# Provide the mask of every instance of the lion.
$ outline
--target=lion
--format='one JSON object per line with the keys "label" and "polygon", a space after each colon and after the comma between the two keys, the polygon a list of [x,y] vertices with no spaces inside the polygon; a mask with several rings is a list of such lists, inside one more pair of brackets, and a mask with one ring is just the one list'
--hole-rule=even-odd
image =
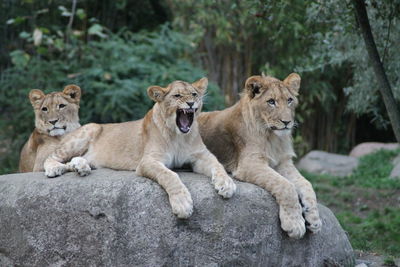
{"label": "lion", "polygon": [[172,211],[178,218],[189,218],[193,211],[193,202],[189,191],[181,181],[177,173],[170,170],[172,168],[178,168],[186,164],[191,164],[194,172],[200,173],[210,177],[218,194],[225,198],[230,198],[236,190],[236,185],[213,154],[211,154],[202,141],[198,128],[197,117],[202,107],[202,100],[208,84],[207,78],[203,78],[191,84],[183,81],[174,81],[165,88],[158,86],[152,86],[147,89],[148,95],[155,103],[152,109],[140,120],[121,123],[107,124],[87,124],[65,137],[60,145],[45,162],[45,174],[49,177],[58,176],[72,169],[82,176],[89,174],[92,168],[99,168],[103,167],[119,170],[136,170],[137,174],[154,180],[162,186],[168,195]]}
{"label": "lion", "polygon": [[81,94],[81,90],[79,86],[75,85],[67,85],[62,92],[53,92],[46,95],[39,89],[34,89],[30,91],[29,98],[34,110],[35,116],[35,128],[21,151],[19,165],[19,172],[37,172],[44,171],[43,165],[45,160],[56,147],[64,135],[80,127],[79,118],[79,105]]}
{"label": "lion", "polygon": [[295,125],[294,116],[298,101],[297,97],[301,79],[298,74],[292,73],[283,82],[273,77],[257,76],[249,77],[246,82],[244,91],[239,101],[233,106],[221,111],[205,112],[199,116],[200,133],[207,147],[236,179],[255,184],[270,192],[276,199],[279,206],[279,215],[282,229],[292,238],[301,238],[306,232],[305,223],[309,230],[315,233],[319,231],[321,226],[317,204],[316,196],[311,184],[301,175],[294,165],[292,159],[295,155],[292,144],[291,131]]}

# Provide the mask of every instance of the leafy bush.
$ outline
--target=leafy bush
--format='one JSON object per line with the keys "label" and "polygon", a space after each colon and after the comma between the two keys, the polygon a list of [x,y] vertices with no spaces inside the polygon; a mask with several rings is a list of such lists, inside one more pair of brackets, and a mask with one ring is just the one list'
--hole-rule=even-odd
{"label": "leafy bush", "polygon": [[[2,146],[6,148],[7,153],[0,159],[2,172],[14,170],[17,164],[19,151],[23,143],[28,137],[34,126],[34,115],[27,96],[30,90],[34,88],[45,89],[46,92],[62,90],[65,85],[73,83],[78,84],[83,90],[80,115],[81,123],[94,122],[119,122],[141,118],[154,103],[147,97],[146,88],[153,84],[164,86],[174,80],[194,81],[206,75],[204,71],[196,67],[185,58],[192,52],[190,37],[171,30],[168,25],[163,25],[158,31],[133,33],[124,30],[117,34],[107,33],[107,37],[96,41],[92,41],[86,44],[76,40],[77,44],[67,51],[43,55],[38,54],[30,55],[22,50],[13,52],[12,59],[15,64],[0,75],[0,110],[4,115],[0,120]],[[218,87],[210,84],[205,102],[205,110],[221,108],[223,100],[218,93]]]}
{"label": "leafy bush", "polygon": [[[314,24],[325,25],[326,31],[317,32],[309,38],[315,41],[310,58],[304,71],[324,70],[329,66],[348,66],[352,68],[353,75],[351,80],[343,88],[345,94],[348,98],[347,109],[359,115],[368,113],[374,119],[374,123],[378,128],[387,127],[389,123],[379,90],[379,86],[367,53],[364,42],[354,18],[354,12],[349,1],[345,3],[338,1],[322,1],[311,4],[307,10],[307,16]],[[400,36],[400,1],[374,1],[366,1],[368,14],[376,44],[395,98],[400,101],[400,80],[398,76],[400,65],[400,54],[397,48]]]}

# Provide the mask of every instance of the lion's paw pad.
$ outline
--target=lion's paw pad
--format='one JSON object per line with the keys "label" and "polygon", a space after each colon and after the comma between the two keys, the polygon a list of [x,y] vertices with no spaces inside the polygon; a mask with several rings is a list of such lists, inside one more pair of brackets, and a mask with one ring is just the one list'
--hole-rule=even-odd
{"label": "lion's paw pad", "polygon": [[192,215],[193,211],[193,202],[190,193],[186,190],[183,191],[177,194],[170,195],[170,203],[172,208],[172,212],[179,218],[184,219],[188,218]]}
{"label": "lion's paw pad", "polygon": [[45,175],[49,178],[53,178],[62,175],[64,172],[65,174],[66,169],[65,165],[58,165],[56,166],[50,167],[45,169]]}
{"label": "lion's paw pad", "polygon": [[305,221],[301,214],[301,209],[297,210],[298,209],[292,209],[292,212],[287,212],[282,209],[281,208],[280,214],[281,224],[281,228],[292,238],[299,239],[303,237],[306,231],[305,222]]}
{"label": "lion's paw pad", "polygon": [[233,196],[233,195],[236,191],[236,185],[233,180],[229,177],[226,177],[228,178],[218,180],[217,178],[216,181],[214,184],[215,189],[218,193],[220,195],[225,198],[229,198]]}
{"label": "lion's paw pad", "polygon": [[322,222],[319,216],[318,211],[314,210],[309,211],[311,212],[305,213],[306,226],[312,233],[316,233],[320,231],[322,227]]}
{"label": "lion's paw pad", "polygon": [[81,176],[86,176],[90,174],[91,170],[91,168],[86,159],[85,159],[81,157],[75,157],[67,164],[69,168],[73,169],[75,171]]}

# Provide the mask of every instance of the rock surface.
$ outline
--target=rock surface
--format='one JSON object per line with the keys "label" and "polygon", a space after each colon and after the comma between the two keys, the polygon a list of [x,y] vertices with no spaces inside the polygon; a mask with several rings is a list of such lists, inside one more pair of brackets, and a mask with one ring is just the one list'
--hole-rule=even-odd
{"label": "rock surface", "polygon": [[400,178],[400,155],[398,155],[398,156],[394,158],[392,162],[393,166],[393,168],[391,172],[390,173],[390,178],[396,178],[396,179]]}
{"label": "rock surface", "polygon": [[302,170],[312,173],[321,174],[326,174],[343,177],[351,174],[358,165],[358,159],[353,157],[320,151],[315,150],[308,153],[297,163],[297,167]]}
{"label": "rock surface", "polygon": [[392,163],[394,166],[400,164],[400,154],[396,156],[392,161]]}
{"label": "rock surface", "polygon": [[369,142],[364,142],[366,143],[361,143],[355,146],[351,151],[349,155],[353,157],[359,158],[365,155],[370,154],[378,150],[383,149],[392,150],[400,148],[400,145],[397,143],[389,143]]}
{"label": "rock surface", "polygon": [[390,178],[396,178],[396,179],[400,178],[400,164],[397,164],[392,170],[390,174]]}
{"label": "rock surface", "polygon": [[357,259],[355,260],[356,266],[364,263],[366,266],[371,267],[377,267],[388,266],[386,267],[393,266],[400,266],[400,258],[392,258],[392,261],[393,259],[395,265],[389,265],[384,261],[389,258],[387,256],[372,252],[367,252],[363,251],[355,250],[355,255]]}
{"label": "rock surface", "polygon": [[392,164],[393,164],[393,168],[390,174],[390,178],[400,178],[400,155],[399,155],[393,159]]}
{"label": "rock surface", "polygon": [[41,173],[16,174],[0,176],[0,266],[230,266],[322,266],[328,262],[335,262],[347,266],[354,266],[353,251],[345,233],[330,210],[323,206],[319,206],[323,224],[322,231],[317,234],[306,233],[305,237],[299,240],[291,239],[280,229],[276,202],[272,196],[257,186],[236,181],[238,188],[236,195],[231,200],[224,200],[215,193],[208,179],[203,176],[187,172],[181,172],[180,176],[192,195],[194,203],[194,214],[187,220],[180,220],[172,215],[166,193],[154,182],[146,178],[138,177],[132,172],[128,172],[100,169],[83,178],[71,173],[58,178],[48,179]]}

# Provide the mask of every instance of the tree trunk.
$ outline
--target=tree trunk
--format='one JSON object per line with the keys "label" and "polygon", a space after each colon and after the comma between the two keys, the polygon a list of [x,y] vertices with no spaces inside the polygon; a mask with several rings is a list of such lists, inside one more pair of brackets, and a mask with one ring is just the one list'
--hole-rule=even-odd
{"label": "tree trunk", "polygon": [[377,79],[379,85],[379,89],[381,93],[385,106],[389,116],[393,131],[398,142],[400,142],[400,112],[395,100],[387,77],[385,72],[378,52],[376,46],[372,33],[366,9],[364,0],[353,0],[354,5],[356,14],[361,31],[363,36],[367,51]]}
{"label": "tree trunk", "polygon": [[200,43],[198,51],[199,57],[202,63],[202,66],[207,70],[209,79],[219,85],[224,96],[225,107],[230,106],[237,102],[240,93],[244,87],[245,80],[251,75],[252,68],[251,59],[252,43],[250,39],[244,48],[239,50],[234,45],[227,45],[215,44],[215,38],[216,34],[214,29],[208,29],[205,34],[203,39]]}

